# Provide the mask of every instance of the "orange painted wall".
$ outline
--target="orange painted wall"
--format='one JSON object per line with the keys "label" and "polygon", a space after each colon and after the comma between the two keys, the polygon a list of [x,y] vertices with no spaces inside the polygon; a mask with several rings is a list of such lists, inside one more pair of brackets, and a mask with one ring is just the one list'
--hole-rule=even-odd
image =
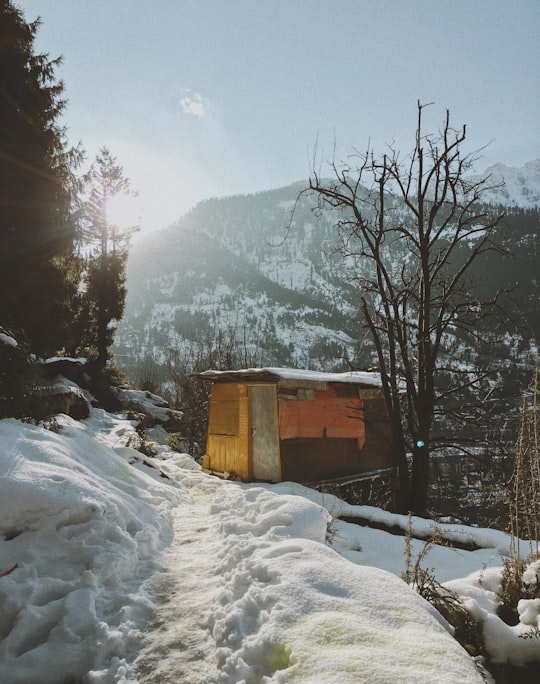
{"label": "orange painted wall", "polygon": [[281,439],[310,438],[355,438],[358,442],[358,448],[362,448],[365,441],[365,423],[363,419],[363,402],[357,396],[338,396],[332,391],[326,391],[314,390],[308,399],[290,398],[280,395],[278,400],[279,404],[279,430]]}

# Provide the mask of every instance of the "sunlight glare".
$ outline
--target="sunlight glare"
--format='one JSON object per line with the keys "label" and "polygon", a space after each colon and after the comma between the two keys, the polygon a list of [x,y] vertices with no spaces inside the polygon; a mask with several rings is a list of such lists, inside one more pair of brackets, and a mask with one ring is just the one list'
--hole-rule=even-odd
{"label": "sunlight glare", "polygon": [[113,224],[117,225],[123,228],[139,226],[141,222],[142,214],[141,208],[138,196],[130,195],[120,193],[109,199],[107,209],[108,220]]}

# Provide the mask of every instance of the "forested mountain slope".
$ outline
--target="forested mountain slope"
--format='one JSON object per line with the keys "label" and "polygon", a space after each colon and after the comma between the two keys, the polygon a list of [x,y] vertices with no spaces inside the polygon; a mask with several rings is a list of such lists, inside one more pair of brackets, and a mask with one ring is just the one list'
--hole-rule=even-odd
{"label": "forested mountain slope", "polygon": [[128,296],[125,317],[119,328],[116,352],[120,360],[130,357],[130,361],[150,356],[160,363],[166,360],[169,348],[178,346],[185,339],[199,341],[220,331],[226,336],[236,335],[259,363],[331,368],[337,367],[343,354],[352,355],[358,338],[355,290],[347,281],[343,259],[335,252],[335,237],[331,221],[313,214],[313,201],[306,197],[295,204],[296,196],[303,186],[297,185],[254,195],[207,200],[201,203],[176,224],[141,241],[133,247],[128,268]]}
{"label": "forested mountain slope", "polygon": [[[148,358],[161,366],[183,346],[216,339],[218,335],[242,347],[245,360],[264,365],[285,365],[328,370],[346,367],[348,358],[361,367],[370,365],[374,358],[364,340],[357,313],[359,294],[350,277],[350,265],[337,251],[337,237],[332,217],[315,212],[315,199],[307,193],[296,199],[306,183],[297,184],[253,195],[210,199],[200,203],[173,226],[140,239],[132,248],[128,268],[126,313],[117,330],[116,353],[119,364],[132,371]],[[490,197],[507,215],[501,226],[499,240],[512,256],[489,255],[475,264],[475,286],[489,294],[512,284],[515,288],[506,304],[507,328],[506,351],[491,350],[505,358],[529,350],[529,342],[540,332],[540,283],[537,277],[538,261],[539,215],[536,203],[540,186],[537,162],[531,162],[520,171],[500,166],[490,169],[497,181],[509,177],[508,185]]]}

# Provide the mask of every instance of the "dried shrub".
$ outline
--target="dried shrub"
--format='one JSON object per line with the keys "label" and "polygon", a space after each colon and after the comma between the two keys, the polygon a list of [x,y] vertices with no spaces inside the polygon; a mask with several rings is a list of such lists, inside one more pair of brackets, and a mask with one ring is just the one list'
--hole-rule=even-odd
{"label": "dried shrub", "polygon": [[411,548],[412,536],[412,519],[410,516],[405,548],[406,568],[401,578],[413,588],[436,609],[453,628],[455,638],[467,651],[471,655],[483,655],[485,651],[482,635],[482,625],[474,619],[464,606],[459,595],[445,587],[436,580],[433,569],[427,569],[422,565],[434,545],[444,543],[440,530],[436,528],[431,538],[427,540],[414,561]]}

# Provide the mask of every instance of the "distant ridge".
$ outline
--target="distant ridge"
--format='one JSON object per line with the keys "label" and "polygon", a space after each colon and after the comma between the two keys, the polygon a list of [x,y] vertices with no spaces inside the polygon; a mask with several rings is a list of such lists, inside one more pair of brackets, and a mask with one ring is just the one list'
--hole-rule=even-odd
{"label": "distant ridge", "polygon": [[[258,365],[287,366],[325,371],[349,370],[349,360],[359,369],[374,365],[375,357],[364,339],[357,313],[359,294],[350,277],[352,264],[336,252],[336,234],[332,217],[314,212],[316,198],[308,193],[297,195],[308,183],[301,181],[280,188],[244,195],[209,199],[199,203],[173,226],[141,238],[133,245],[128,266],[126,312],[118,327],[115,350],[120,363],[130,369],[149,360],[163,367],[184,345],[215,338],[218,333],[237,336]],[[519,283],[516,293],[520,309],[529,317],[530,327],[540,336],[538,257],[535,251],[540,229],[536,207],[540,207],[540,159],[518,169],[497,164],[486,170],[491,185],[506,184],[486,197],[491,203],[509,208],[507,246],[517,254],[494,268],[485,263],[479,276],[487,287],[499,287],[503,281]]]}
{"label": "distant ridge", "polygon": [[490,203],[511,207],[518,207],[530,209],[540,207],[540,159],[527,162],[523,167],[513,167],[498,163],[487,168],[483,174],[479,174],[474,178],[489,177],[490,185],[503,185],[499,189],[485,192],[485,199]]}

